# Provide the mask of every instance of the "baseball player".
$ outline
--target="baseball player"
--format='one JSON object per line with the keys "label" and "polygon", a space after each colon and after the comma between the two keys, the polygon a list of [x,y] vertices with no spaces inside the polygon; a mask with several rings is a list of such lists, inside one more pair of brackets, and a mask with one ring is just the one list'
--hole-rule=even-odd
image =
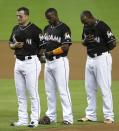
{"label": "baseball player", "polygon": [[80,119],[82,121],[95,121],[97,120],[96,113],[96,94],[99,86],[101,90],[103,101],[103,107],[104,119],[105,117],[104,123],[112,123],[114,122],[113,103],[111,89],[111,78],[112,62],[112,58],[110,52],[116,45],[116,41],[114,36],[109,26],[104,22],[95,18],[94,17],[90,11],[85,10],[85,11],[82,12],[80,17],[81,21],[84,25],[82,37],[83,41],[82,43],[87,49],[87,55],[88,53],[87,60],[85,70],[85,87],[87,95],[87,99],[88,105],[86,109],[86,115],[85,117]]}
{"label": "baseball player", "polygon": [[71,33],[69,28],[67,25],[60,21],[59,20],[57,12],[57,10],[53,8],[49,8],[45,13],[46,19],[48,20],[49,24],[44,29],[44,42],[45,40],[44,46],[46,58],[45,71],[45,87],[47,98],[47,104],[48,108],[46,114],[43,118],[39,120],[39,124],[49,124],[57,121],[56,116],[56,105],[57,97],[56,92],[58,88],[60,96],[61,100],[61,104],[63,113],[63,124],[67,124],[68,125],[73,123],[72,106],[69,89],[68,85],[69,77],[69,62],[67,56],[69,48],[71,44]]}
{"label": "baseball player", "polygon": [[[42,44],[42,31],[34,24],[30,22],[29,21],[29,9],[26,8],[26,7],[22,7],[18,9],[16,15],[17,15],[18,25],[14,26],[9,42],[10,48],[14,50],[14,52],[16,59],[14,70],[14,76],[16,88],[16,91],[18,99],[18,121],[11,124],[11,126],[22,126],[37,127],[38,125],[38,119],[40,116],[40,104],[38,90],[38,80],[41,69],[41,64],[37,56],[39,49],[40,44]],[[31,119],[30,123],[28,123],[27,102],[26,91],[27,91],[30,97],[31,103],[31,113],[30,117]]]}

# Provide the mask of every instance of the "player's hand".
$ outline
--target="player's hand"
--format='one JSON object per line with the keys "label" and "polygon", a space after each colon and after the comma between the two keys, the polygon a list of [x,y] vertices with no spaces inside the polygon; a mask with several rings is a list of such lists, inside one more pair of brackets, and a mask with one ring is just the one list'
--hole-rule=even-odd
{"label": "player's hand", "polygon": [[88,42],[96,42],[94,36],[95,35],[90,35],[90,34],[86,37],[85,41]]}
{"label": "player's hand", "polygon": [[18,48],[22,48],[24,44],[23,42],[18,42],[14,43],[10,43],[10,48],[14,50]]}
{"label": "player's hand", "polygon": [[45,52],[45,55],[49,57],[53,55],[53,51],[48,51],[50,52]]}
{"label": "player's hand", "polygon": [[22,48],[24,44],[23,42],[16,42],[14,45],[15,48]]}
{"label": "player's hand", "polygon": [[45,55],[40,55],[42,56],[39,55],[38,57],[41,63],[46,63],[46,59]]}
{"label": "player's hand", "polygon": [[40,49],[38,54],[40,55],[44,55],[46,51],[46,49]]}

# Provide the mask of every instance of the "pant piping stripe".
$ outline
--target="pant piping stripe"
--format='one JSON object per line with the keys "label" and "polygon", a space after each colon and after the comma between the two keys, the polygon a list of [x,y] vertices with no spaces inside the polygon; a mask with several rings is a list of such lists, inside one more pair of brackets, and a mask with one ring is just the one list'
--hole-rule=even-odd
{"label": "pant piping stripe", "polygon": [[66,58],[63,58],[64,67],[65,73],[65,78],[66,84],[65,82],[66,86],[66,90],[68,97],[68,99],[71,107],[72,104],[71,103],[69,94],[68,89],[68,83],[66,75],[66,69],[65,60],[64,59]]}

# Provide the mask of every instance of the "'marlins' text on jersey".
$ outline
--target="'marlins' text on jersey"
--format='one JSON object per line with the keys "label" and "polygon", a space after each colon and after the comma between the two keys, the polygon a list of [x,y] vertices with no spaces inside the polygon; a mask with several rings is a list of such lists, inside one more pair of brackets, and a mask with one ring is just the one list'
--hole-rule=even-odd
{"label": "'marlins' text on jersey", "polygon": [[47,35],[47,33],[44,34],[44,40],[46,41],[50,41],[48,40],[54,41],[60,43],[61,41],[61,37],[59,37],[55,35],[54,36],[52,35]]}
{"label": "'marlins' text on jersey", "polygon": [[[48,40],[54,41],[60,43],[61,43],[61,37],[54,35],[55,36],[51,35],[47,35],[47,33],[44,34],[44,40],[46,41],[50,41]],[[65,33],[65,39],[68,39],[66,38],[70,39],[71,38],[69,34],[67,33]]]}
{"label": "'marlins' text on jersey", "polygon": [[46,50],[46,51],[50,51],[56,48],[61,46],[62,44],[67,43],[71,44],[71,33],[69,27],[65,24],[61,22],[62,23],[60,23],[56,26],[49,25],[44,28],[44,43]]}

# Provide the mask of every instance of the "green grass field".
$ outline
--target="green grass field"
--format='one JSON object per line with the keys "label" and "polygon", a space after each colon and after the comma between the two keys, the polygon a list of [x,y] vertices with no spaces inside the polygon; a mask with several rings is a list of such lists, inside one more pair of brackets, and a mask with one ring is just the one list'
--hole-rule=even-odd
{"label": "green grass field", "polygon": [[[0,80],[0,120],[0,131],[27,131],[30,129],[26,127],[18,127],[20,128],[10,126],[10,123],[17,120],[17,101],[15,89],[13,80]],[[84,86],[84,81],[76,81],[71,80],[70,83],[70,88],[72,99],[73,110],[74,118],[74,123],[73,127],[81,126],[89,124],[96,124],[94,123],[78,123],[77,120],[80,117],[84,115],[86,104],[86,96]],[[115,121],[115,122],[119,122],[119,107],[118,88],[119,82],[117,81],[113,81],[112,86],[112,90],[114,103]],[[39,90],[41,101],[41,107],[42,111],[41,112],[41,116],[43,116],[47,108],[46,102],[46,98],[44,88],[44,83],[43,81],[39,81]],[[103,121],[102,104],[102,98],[99,90],[97,97],[97,116],[99,121]],[[57,112],[58,116],[58,122],[61,122],[62,120],[62,114],[60,102],[59,96],[58,98]],[[37,129],[48,128],[60,128],[65,126],[61,126],[60,123],[56,123],[58,124],[55,124],[47,126],[39,126],[33,130]],[[29,103],[29,113],[30,111],[30,101]]]}
{"label": "green grass field", "polygon": [[17,23],[16,18],[16,9],[22,6],[25,6],[29,8],[30,9],[30,13],[31,21],[35,23],[43,29],[47,22],[44,17],[44,13],[47,8],[52,7],[56,8],[58,10],[60,19],[69,25],[72,31],[72,37],[73,41],[80,41],[81,37],[82,27],[82,25],[80,21],[80,14],[82,11],[83,10],[91,10],[96,17],[105,21],[112,29],[118,40],[119,38],[118,32],[119,22],[119,14],[118,16],[119,11],[118,7],[119,3],[119,0],[0,0],[0,17],[1,15],[0,22],[0,40],[8,40],[9,38],[9,36],[13,26],[14,25]]}

